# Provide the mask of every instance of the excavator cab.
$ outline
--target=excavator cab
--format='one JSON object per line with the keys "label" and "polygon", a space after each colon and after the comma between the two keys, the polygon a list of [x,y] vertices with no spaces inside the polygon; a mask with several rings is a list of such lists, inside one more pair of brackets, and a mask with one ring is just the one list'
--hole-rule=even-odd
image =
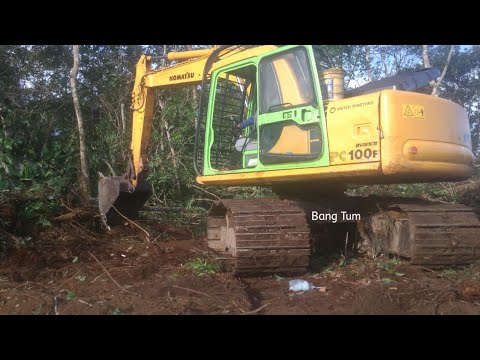
{"label": "excavator cab", "polygon": [[[329,165],[328,154],[328,144],[325,137],[325,119],[316,68],[312,48],[308,46],[288,46],[265,53],[265,54],[221,67],[212,72],[209,99],[209,106],[206,112],[205,124],[199,123],[207,130],[204,136],[203,151],[194,158],[201,158],[203,166],[202,176],[206,176],[286,169],[325,166]],[[247,118],[255,114],[256,122],[244,130],[240,137],[243,141],[238,141],[237,125]],[[232,161],[231,152],[241,151],[242,162]],[[245,146],[239,147],[239,143]]]}

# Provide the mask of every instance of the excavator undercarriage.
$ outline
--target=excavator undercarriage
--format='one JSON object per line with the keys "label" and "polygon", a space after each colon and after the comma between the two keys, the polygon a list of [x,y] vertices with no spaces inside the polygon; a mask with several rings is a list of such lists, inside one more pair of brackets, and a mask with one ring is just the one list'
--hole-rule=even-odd
{"label": "excavator undercarriage", "polygon": [[[396,255],[407,260],[412,264],[432,267],[450,265],[462,265],[472,263],[480,258],[480,222],[476,214],[469,208],[462,205],[430,202],[416,199],[371,197],[345,197],[338,199],[326,199],[322,202],[279,199],[231,200],[221,200],[215,202],[208,216],[208,246],[222,254],[218,257],[226,262],[230,269],[237,274],[268,273],[296,273],[308,271],[313,250],[322,247],[322,242],[332,240],[331,228],[342,229],[342,224],[348,224],[343,234],[333,239],[341,244],[349,236],[353,246],[368,247],[375,254],[381,253]],[[319,214],[330,214],[327,221],[312,221],[312,212]],[[348,220],[348,214],[359,214],[360,220]],[[354,232],[347,235],[347,229]],[[332,217],[335,221],[332,227]]]}

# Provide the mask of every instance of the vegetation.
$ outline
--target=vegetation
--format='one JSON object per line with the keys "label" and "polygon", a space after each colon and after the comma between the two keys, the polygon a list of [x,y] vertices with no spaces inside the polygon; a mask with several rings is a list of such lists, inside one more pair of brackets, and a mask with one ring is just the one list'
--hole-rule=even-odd
{"label": "vegetation", "polygon": [[185,264],[185,267],[192,270],[195,275],[202,277],[216,274],[219,270],[219,266],[208,256],[203,257],[198,257],[191,261]]}

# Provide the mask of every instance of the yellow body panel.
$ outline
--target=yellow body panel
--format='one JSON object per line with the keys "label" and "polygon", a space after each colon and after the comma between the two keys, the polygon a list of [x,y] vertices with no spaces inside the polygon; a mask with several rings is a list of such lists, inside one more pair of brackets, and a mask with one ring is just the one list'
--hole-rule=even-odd
{"label": "yellow body panel", "polygon": [[350,182],[370,177],[374,178],[381,175],[378,163],[364,163],[362,164],[346,165],[343,167],[319,167],[285,170],[281,170],[257,172],[207,176],[200,176],[196,178],[197,183],[208,185],[246,185],[269,184],[281,182],[293,182],[297,181],[302,182],[312,180],[325,181],[332,182],[339,178],[345,179],[349,178]]}
{"label": "yellow body panel", "polygon": [[[219,185],[243,185],[268,184],[279,182],[312,181],[368,184],[451,181],[466,180],[473,172],[473,157],[467,116],[463,108],[453,102],[433,96],[418,93],[390,90],[339,100],[331,101],[326,108],[327,131],[330,154],[330,166],[221,175],[197,177],[197,182],[204,184]],[[298,136],[299,143],[305,143],[304,137]],[[291,134],[290,141],[295,135]]]}
{"label": "yellow body panel", "polygon": [[471,143],[468,119],[465,110],[460,106],[446,99],[418,93],[388,90],[381,93],[381,127],[384,135],[381,141],[382,155],[382,171],[385,176],[395,181],[424,181],[461,180],[473,175],[473,154],[471,150]]}
{"label": "yellow body panel", "polygon": [[332,101],[328,104],[326,110],[327,132],[329,142],[330,162],[332,166],[369,162],[380,162],[380,157],[379,106],[379,93],[375,93],[362,96]]}

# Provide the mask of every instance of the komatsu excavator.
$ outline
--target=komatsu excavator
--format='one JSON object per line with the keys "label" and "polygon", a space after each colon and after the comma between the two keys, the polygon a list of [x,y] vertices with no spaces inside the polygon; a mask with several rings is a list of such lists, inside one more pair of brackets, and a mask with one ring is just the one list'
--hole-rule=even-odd
{"label": "komatsu excavator", "polygon": [[[346,185],[417,183],[466,180],[473,174],[473,158],[468,118],[463,108],[453,102],[417,91],[439,76],[438,70],[426,69],[372,82],[350,91],[344,91],[342,70],[331,68],[320,48],[312,46],[217,46],[211,49],[169,53],[165,57],[174,64],[153,70],[152,63],[162,59],[143,55],[136,66],[136,77],[133,93],[133,119],[131,149],[128,173],[122,177],[102,177],[99,182],[99,209],[107,223],[113,224],[124,216],[135,219],[152,191],[146,180],[148,169],[147,153],[152,127],[155,90],[201,85],[201,92],[196,127],[194,166],[198,184],[236,186],[268,185],[280,199],[236,199],[216,201],[208,215],[208,245],[230,261],[236,273],[283,272],[303,272],[309,267],[312,248],[325,239],[322,228],[332,228],[332,218],[351,226],[380,250],[409,259],[411,264],[432,265],[469,264],[480,257],[480,221],[472,210],[462,205],[431,202],[415,199],[376,197],[350,197],[343,194]],[[248,126],[238,126],[248,118],[253,119]]]}

